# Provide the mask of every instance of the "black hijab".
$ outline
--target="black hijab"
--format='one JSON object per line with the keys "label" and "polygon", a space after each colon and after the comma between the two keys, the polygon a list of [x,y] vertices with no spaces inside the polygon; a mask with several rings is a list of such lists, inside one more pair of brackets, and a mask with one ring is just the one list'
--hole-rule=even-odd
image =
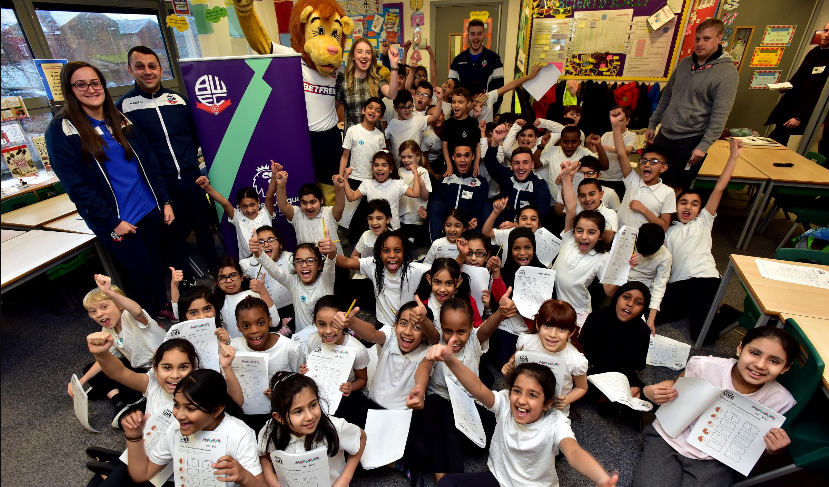
{"label": "black hijab", "polygon": [[547,268],[537,259],[536,248],[536,242],[533,231],[528,228],[524,227],[519,227],[512,230],[509,234],[507,248],[501,253],[505,263],[501,271],[502,279],[507,287],[513,286],[515,274],[520,266],[512,257],[511,249],[515,241],[519,238],[527,238],[530,242],[533,248],[533,257],[528,266],[532,267]]}

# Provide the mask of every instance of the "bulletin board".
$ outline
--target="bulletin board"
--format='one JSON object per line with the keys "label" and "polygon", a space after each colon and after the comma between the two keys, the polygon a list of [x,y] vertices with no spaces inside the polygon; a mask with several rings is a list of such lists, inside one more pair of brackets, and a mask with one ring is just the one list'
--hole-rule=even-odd
{"label": "bulletin board", "polygon": [[[390,44],[401,43],[404,38],[403,21],[403,3],[383,3],[381,13],[372,13],[349,16],[355,23],[355,32],[346,40],[345,52],[349,52],[354,39],[361,37],[367,38],[375,49],[379,49],[383,40],[388,40]],[[366,5],[380,5],[378,1],[371,0]],[[362,0],[354,4],[364,4]],[[350,9],[346,9],[347,14]]]}
{"label": "bulletin board", "polygon": [[[694,0],[560,0],[556,2],[548,0],[533,0],[529,39],[525,39],[528,64],[561,62],[565,65],[564,78],[584,79],[663,81],[669,79],[680,49],[685,17]],[[667,4],[676,16],[654,32],[648,25],[647,19]]]}

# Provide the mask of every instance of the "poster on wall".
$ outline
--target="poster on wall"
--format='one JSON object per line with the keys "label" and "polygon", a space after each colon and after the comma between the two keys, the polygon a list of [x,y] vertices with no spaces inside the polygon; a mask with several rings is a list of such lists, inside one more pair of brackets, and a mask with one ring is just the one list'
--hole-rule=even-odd
{"label": "poster on wall", "polygon": [[530,45],[530,66],[538,63],[543,64],[554,62],[565,63],[568,57],[567,50],[569,40],[572,35],[572,31],[575,27],[575,21],[571,19],[540,18],[534,20],[532,37]]}
{"label": "poster on wall", "polygon": [[373,14],[359,15],[351,17],[355,24],[355,32],[347,39],[344,52],[349,52],[352,46],[353,40],[362,37],[368,39],[369,43],[376,49],[380,49],[382,41],[387,40],[390,44],[401,43],[404,38],[403,19],[403,3],[396,3],[392,4],[383,4],[382,11],[380,14]]}
{"label": "poster on wall", "polygon": [[735,65],[740,72],[742,66],[742,62],[746,55],[746,50],[751,41],[754,28],[752,27],[735,27],[732,40],[727,48],[729,53],[733,59]]}
{"label": "poster on wall", "polygon": [[796,27],[796,25],[766,25],[763,36],[760,44],[763,46],[790,46]]}
{"label": "poster on wall", "polygon": [[11,173],[14,178],[29,177],[37,176],[38,171],[26,144],[20,146],[10,147],[2,150],[3,158]]}
{"label": "poster on wall", "polygon": [[784,52],[785,48],[774,48],[756,47],[752,56],[750,63],[750,67],[777,67],[779,64]]}
{"label": "poster on wall", "polygon": [[[316,182],[312,163],[303,84],[299,54],[196,59],[184,59],[180,61],[182,75],[189,99],[194,102],[193,116],[209,172],[210,184],[222,195],[235,195],[239,188],[252,186],[263,201],[271,176],[269,160],[280,162],[290,174],[287,190],[289,203],[296,204],[299,189],[302,184]],[[236,232],[221,208],[217,205],[228,255],[236,255]],[[283,216],[274,215],[274,225],[279,228],[286,240],[286,248],[293,249],[295,245],[294,229]]]}
{"label": "poster on wall", "polygon": [[[716,12],[717,0],[696,0],[695,6],[690,15],[684,31],[682,35],[682,42],[679,54],[679,59],[689,56],[693,53],[696,27],[704,20],[714,16]],[[724,39],[731,33],[729,27],[727,27]]]}
{"label": "poster on wall", "polygon": [[777,83],[783,72],[779,70],[754,70],[750,82],[749,89],[763,89],[768,90],[769,86],[767,85]]}
{"label": "poster on wall", "polygon": [[69,61],[66,59],[32,59],[36,66],[45,90],[47,94],[47,98],[54,102],[63,102],[64,99],[60,82],[60,72],[62,68]]}

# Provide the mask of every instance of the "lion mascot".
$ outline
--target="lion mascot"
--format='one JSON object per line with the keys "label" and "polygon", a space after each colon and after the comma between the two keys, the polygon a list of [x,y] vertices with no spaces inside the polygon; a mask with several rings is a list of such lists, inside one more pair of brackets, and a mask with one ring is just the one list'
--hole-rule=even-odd
{"label": "lion mascot", "polygon": [[[240,25],[249,44],[254,51],[261,54],[300,53],[306,107],[314,168],[318,182],[331,184],[330,177],[339,172],[339,163],[342,152],[342,139],[338,124],[335,100],[337,71],[341,68],[346,38],[354,31],[354,23],[335,0],[299,0],[294,4],[290,19],[291,47],[289,48],[273,43],[253,8],[253,0],[234,0],[234,6]],[[333,194],[332,187],[325,193]]]}

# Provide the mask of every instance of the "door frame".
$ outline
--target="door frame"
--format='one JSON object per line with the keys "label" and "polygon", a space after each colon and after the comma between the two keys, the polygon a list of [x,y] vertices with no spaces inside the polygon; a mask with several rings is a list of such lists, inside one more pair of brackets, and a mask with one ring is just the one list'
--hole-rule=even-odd
{"label": "door frame", "polygon": [[[508,9],[510,0],[458,0],[444,1],[432,0],[430,3],[430,34],[429,39],[436,39],[436,23],[435,21],[438,8],[443,7],[451,7],[468,6],[473,7],[469,10],[485,10],[487,6],[500,6],[500,12],[498,26],[499,33],[497,37],[497,45],[495,50],[503,60],[505,49]],[[450,66],[452,60],[450,59]]]}

